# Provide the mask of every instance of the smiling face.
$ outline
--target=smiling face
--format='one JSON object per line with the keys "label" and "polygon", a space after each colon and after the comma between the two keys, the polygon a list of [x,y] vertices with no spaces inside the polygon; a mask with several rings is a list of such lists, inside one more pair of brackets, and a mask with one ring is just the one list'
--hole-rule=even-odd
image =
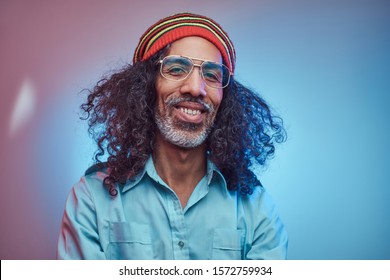
{"label": "smiling face", "polygon": [[[219,88],[214,88],[207,86],[201,75],[199,66],[194,68],[186,80],[176,81],[169,80],[159,75],[156,82],[156,88],[157,96],[155,120],[159,130],[164,139],[173,144],[185,148],[193,148],[199,146],[206,140],[214,122],[217,112],[223,96],[223,90]],[[199,37],[187,37],[173,42],[166,55],[178,55],[221,63],[222,59],[219,51],[211,42]],[[200,64],[203,62],[194,59],[194,64]]]}

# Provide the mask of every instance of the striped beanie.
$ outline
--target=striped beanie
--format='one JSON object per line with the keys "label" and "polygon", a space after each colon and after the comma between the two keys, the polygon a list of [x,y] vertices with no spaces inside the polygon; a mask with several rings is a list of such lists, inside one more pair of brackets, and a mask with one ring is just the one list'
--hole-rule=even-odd
{"label": "striped beanie", "polygon": [[220,51],[223,59],[232,73],[234,72],[236,56],[233,44],[227,34],[218,23],[207,17],[190,13],[180,13],[162,19],[153,25],[142,35],[134,53],[133,62],[134,63],[148,59],[169,44],[184,37],[197,36],[204,38],[214,44]]}

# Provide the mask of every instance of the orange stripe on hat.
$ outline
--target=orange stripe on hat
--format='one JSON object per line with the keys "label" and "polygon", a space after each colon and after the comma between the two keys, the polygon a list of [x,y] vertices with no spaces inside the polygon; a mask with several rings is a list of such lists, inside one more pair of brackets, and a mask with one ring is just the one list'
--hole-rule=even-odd
{"label": "orange stripe on hat", "polygon": [[199,15],[188,13],[180,13],[160,20],[149,28],[141,37],[138,45],[136,48],[133,59],[133,63],[144,60],[149,58],[169,44],[184,37],[197,36],[204,38],[214,44],[220,51],[223,59],[232,73],[234,72],[235,62],[236,59],[234,46],[227,34],[216,22],[209,18]]}

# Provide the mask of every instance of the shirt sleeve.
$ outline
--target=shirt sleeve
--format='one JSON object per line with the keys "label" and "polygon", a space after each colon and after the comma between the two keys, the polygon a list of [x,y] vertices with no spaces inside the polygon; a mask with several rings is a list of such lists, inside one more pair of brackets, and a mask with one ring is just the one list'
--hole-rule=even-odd
{"label": "shirt sleeve", "polygon": [[254,236],[252,245],[246,256],[246,259],[257,260],[283,260],[287,258],[288,238],[285,228],[280,218],[276,205],[265,190],[260,197],[258,216],[257,220],[257,224],[254,229]]}
{"label": "shirt sleeve", "polygon": [[91,193],[84,176],[78,183],[73,187],[67,199],[60,232],[57,249],[57,259],[72,259],[76,260],[87,259],[105,259],[105,255],[100,244],[97,223],[96,213]]}

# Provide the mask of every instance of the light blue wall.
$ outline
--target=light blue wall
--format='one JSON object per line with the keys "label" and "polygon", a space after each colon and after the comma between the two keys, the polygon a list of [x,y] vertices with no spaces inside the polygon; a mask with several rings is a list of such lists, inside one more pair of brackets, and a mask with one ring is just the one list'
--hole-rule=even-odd
{"label": "light blue wall", "polygon": [[277,152],[276,159],[265,173],[264,180],[277,200],[290,235],[290,259],[390,259],[390,253],[390,168],[388,164],[390,135],[390,45],[389,18],[390,6],[384,2],[338,1],[333,4],[313,4],[319,1],[306,1],[305,5],[290,5],[289,9],[282,9],[277,4],[261,15],[251,15],[248,22],[256,22],[257,17],[262,18],[260,27],[250,29],[249,34],[255,34],[252,43],[259,48],[255,56],[247,43],[249,35],[243,40],[238,40],[238,51],[242,53],[239,66],[241,76],[261,92],[271,102],[284,118],[289,134],[289,141]]}

